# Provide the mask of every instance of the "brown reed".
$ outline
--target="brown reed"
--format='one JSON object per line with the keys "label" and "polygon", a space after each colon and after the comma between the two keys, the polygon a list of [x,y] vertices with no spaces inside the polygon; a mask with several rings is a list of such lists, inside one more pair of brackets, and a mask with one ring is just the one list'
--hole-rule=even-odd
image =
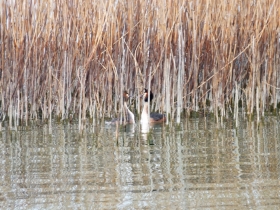
{"label": "brown reed", "polygon": [[[258,121],[272,105],[274,111],[280,101],[280,2],[276,0],[258,1],[249,0],[241,1],[230,0],[224,1],[210,0],[194,1],[175,0],[137,1],[120,0],[94,1],[87,0],[55,1],[51,0],[39,1],[33,4],[26,0],[18,2],[7,0],[1,2],[0,18],[1,22],[0,60],[1,76],[0,87],[2,116],[9,117],[9,127],[15,127],[22,123],[26,124],[33,119],[51,119],[56,116],[62,119],[77,118],[81,129],[87,116],[94,118],[113,117],[122,107],[120,94],[126,89],[135,94],[135,109],[139,114],[141,107],[141,100],[139,96],[144,87],[151,88],[156,96],[151,108],[166,112],[169,117],[179,123],[184,109],[188,114],[192,111],[207,110],[214,113],[217,120],[227,116],[227,110],[231,110],[237,120],[240,109],[250,115],[256,112]],[[237,107],[241,100],[242,107]]]}

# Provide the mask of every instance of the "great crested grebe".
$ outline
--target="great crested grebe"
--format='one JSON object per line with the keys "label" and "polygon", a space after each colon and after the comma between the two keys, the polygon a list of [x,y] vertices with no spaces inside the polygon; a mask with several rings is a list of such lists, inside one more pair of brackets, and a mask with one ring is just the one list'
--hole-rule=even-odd
{"label": "great crested grebe", "polygon": [[135,119],[134,115],[129,109],[127,103],[129,99],[130,96],[129,95],[127,91],[125,91],[127,90],[123,91],[123,104],[124,102],[123,106],[124,110],[123,115],[121,119],[113,119],[113,120],[108,123],[110,124],[119,124],[117,123],[124,124],[135,124]]}
{"label": "great crested grebe", "polygon": [[150,94],[148,94],[148,90],[146,89],[144,89],[144,96],[143,94],[144,101],[144,105],[143,110],[141,116],[141,122],[142,124],[153,123],[162,123],[166,121],[166,118],[164,114],[156,113],[150,113],[150,116],[148,113],[149,105],[148,101],[150,96],[150,102],[151,102],[153,98],[153,94],[150,90]]}

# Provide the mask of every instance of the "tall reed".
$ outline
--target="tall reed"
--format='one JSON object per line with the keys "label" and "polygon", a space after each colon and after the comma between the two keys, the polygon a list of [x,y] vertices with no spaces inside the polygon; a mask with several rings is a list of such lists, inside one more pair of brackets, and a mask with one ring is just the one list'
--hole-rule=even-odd
{"label": "tall reed", "polygon": [[[66,1],[58,0],[32,1],[24,0],[17,2],[10,0],[1,1],[0,17],[1,21],[0,44],[1,54],[0,58],[1,78],[0,87],[2,116],[9,117],[9,125],[14,128],[20,123],[28,124],[29,120],[43,119],[50,120],[56,116],[62,119],[77,118],[81,129],[87,115],[92,118],[112,117],[121,110],[122,90],[126,89],[138,96],[144,87],[150,87],[157,97],[152,103],[152,108],[167,112],[176,122],[180,122],[182,111],[210,110],[218,118],[227,116],[227,110],[232,110],[236,118],[240,109],[250,115],[256,112],[258,121],[271,106],[275,111],[280,101],[280,2],[276,0],[258,1],[249,0],[243,1],[228,0],[224,1],[213,0],[191,1],[178,0],[134,1],[123,0],[119,1],[108,0],[104,1],[76,0]],[[141,98],[135,97],[135,106],[139,113],[141,108]],[[243,102],[242,107],[238,108],[239,101]]]}

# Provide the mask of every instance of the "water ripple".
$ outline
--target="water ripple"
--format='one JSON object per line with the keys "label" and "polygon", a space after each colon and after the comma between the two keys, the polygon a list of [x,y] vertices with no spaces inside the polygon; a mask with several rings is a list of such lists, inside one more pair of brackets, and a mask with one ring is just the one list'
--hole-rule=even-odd
{"label": "water ripple", "polygon": [[274,209],[280,204],[279,199],[280,185],[279,124],[275,118],[267,118],[260,126],[253,122],[241,122],[240,128],[233,128],[234,123],[229,121],[219,126],[209,119],[192,119],[177,126],[160,126],[150,127],[148,132],[143,133],[138,125],[132,129],[128,127],[108,128],[102,126],[96,127],[82,134],[78,134],[75,125],[54,125],[51,134],[47,127],[27,129],[16,132],[4,131],[0,137],[0,172],[1,184],[0,205],[6,209],[62,209],[66,208],[83,209],[176,209],[205,208],[209,209],[264,208]]}

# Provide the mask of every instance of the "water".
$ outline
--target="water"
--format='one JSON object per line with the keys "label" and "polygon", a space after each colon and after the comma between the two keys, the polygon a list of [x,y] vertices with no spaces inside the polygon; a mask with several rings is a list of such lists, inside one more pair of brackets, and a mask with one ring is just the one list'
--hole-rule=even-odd
{"label": "water", "polygon": [[193,119],[187,120],[178,126],[155,126],[147,133],[142,133],[139,125],[119,128],[105,126],[103,122],[100,126],[89,126],[83,134],[79,134],[75,124],[55,125],[51,129],[46,125],[21,128],[17,131],[2,131],[0,138],[0,209],[7,209],[278,209],[280,205],[280,133],[280,124],[278,119],[273,117],[266,117],[259,126],[254,122],[242,121],[239,128],[234,128],[235,122],[227,121],[223,125],[215,123],[212,119]]}

